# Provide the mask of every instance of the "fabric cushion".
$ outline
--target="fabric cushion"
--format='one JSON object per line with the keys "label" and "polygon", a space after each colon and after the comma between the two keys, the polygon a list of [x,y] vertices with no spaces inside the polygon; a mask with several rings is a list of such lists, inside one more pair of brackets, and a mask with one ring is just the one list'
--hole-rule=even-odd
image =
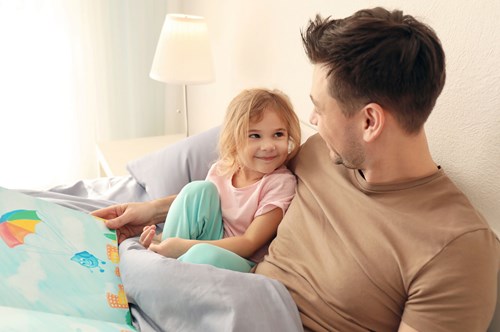
{"label": "fabric cushion", "polygon": [[127,164],[127,169],[139,184],[144,187],[151,199],[155,199],[178,193],[184,185],[194,180],[204,180],[210,167],[217,159],[217,146],[220,127],[215,127],[204,132],[189,137],[132,161]]}

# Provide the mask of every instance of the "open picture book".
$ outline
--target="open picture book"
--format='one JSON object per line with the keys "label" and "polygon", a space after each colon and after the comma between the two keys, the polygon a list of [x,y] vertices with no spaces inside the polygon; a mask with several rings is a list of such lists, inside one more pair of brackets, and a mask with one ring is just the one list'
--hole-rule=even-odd
{"label": "open picture book", "polygon": [[1,330],[20,331],[135,331],[131,324],[130,314],[118,267],[119,258],[115,232],[108,229],[102,219],[46,201],[0,187],[0,281],[0,304]]}

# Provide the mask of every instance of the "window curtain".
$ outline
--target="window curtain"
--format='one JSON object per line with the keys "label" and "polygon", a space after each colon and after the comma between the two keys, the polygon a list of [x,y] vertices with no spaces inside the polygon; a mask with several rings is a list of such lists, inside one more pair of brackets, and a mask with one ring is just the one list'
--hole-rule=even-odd
{"label": "window curtain", "polygon": [[157,41],[167,9],[166,1],[103,0],[0,0],[0,40],[2,44],[0,55],[0,186],[11,188],[42,189],[84,178],[92,178],[98,176],[98,168],[95,145],[98,141],[160,135],[164,133],[164,113],[165,85],[150,79],[149,72]]}

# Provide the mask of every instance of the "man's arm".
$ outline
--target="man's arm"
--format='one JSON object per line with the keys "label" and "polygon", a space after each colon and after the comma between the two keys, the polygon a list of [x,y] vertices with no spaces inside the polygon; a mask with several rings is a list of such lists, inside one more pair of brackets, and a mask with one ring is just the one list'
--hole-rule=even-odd
{"label": "man's arm", "polygon": [[411,326],[422,331],[486,331],[494,313],[496,303],[497,277],[499,266],[500,249],[498,241],[494,234],[485,228],[467,232],[452,241],[420,270],[411,282],[402,318],[406,322],[401,324],[399,331],[407,331],[401,329]]}

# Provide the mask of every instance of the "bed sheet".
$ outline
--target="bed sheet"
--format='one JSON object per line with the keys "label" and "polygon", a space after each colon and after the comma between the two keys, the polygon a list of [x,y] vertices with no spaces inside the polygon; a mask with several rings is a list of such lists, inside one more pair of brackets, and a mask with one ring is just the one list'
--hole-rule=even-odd
{"label": "bed sheet", "polygon": [[[207,265],[190,264],[167,258],[147,250],[138,243],[137,238],[125,240],[119,247],[121,276],[130,306],[134,325],[140,331],[213,331],[303,331],[297,307],[285,287],[277,281],[250,273],[243,273],[220,269]],[[35,190],[17,190],[26,194],[45,199],[64,206],[86,212],[114,204],[136,201],[146,201],[152,199],[142,186],[131,176],[82,180],[71,184],[57,186],[45,191]]]}
{"label": "bed sheet", "polygon": [[129,176],[109,177],[105,177],[93,179],[80,180],[73,183],[56,186],[47,190],[41,190],[19,189],[17,191],[33,196],[41,198],[67,207],[85,212],[90,212],[97,209],[118,203],[147,201],[151,199],[145,190],[130,174]]}

